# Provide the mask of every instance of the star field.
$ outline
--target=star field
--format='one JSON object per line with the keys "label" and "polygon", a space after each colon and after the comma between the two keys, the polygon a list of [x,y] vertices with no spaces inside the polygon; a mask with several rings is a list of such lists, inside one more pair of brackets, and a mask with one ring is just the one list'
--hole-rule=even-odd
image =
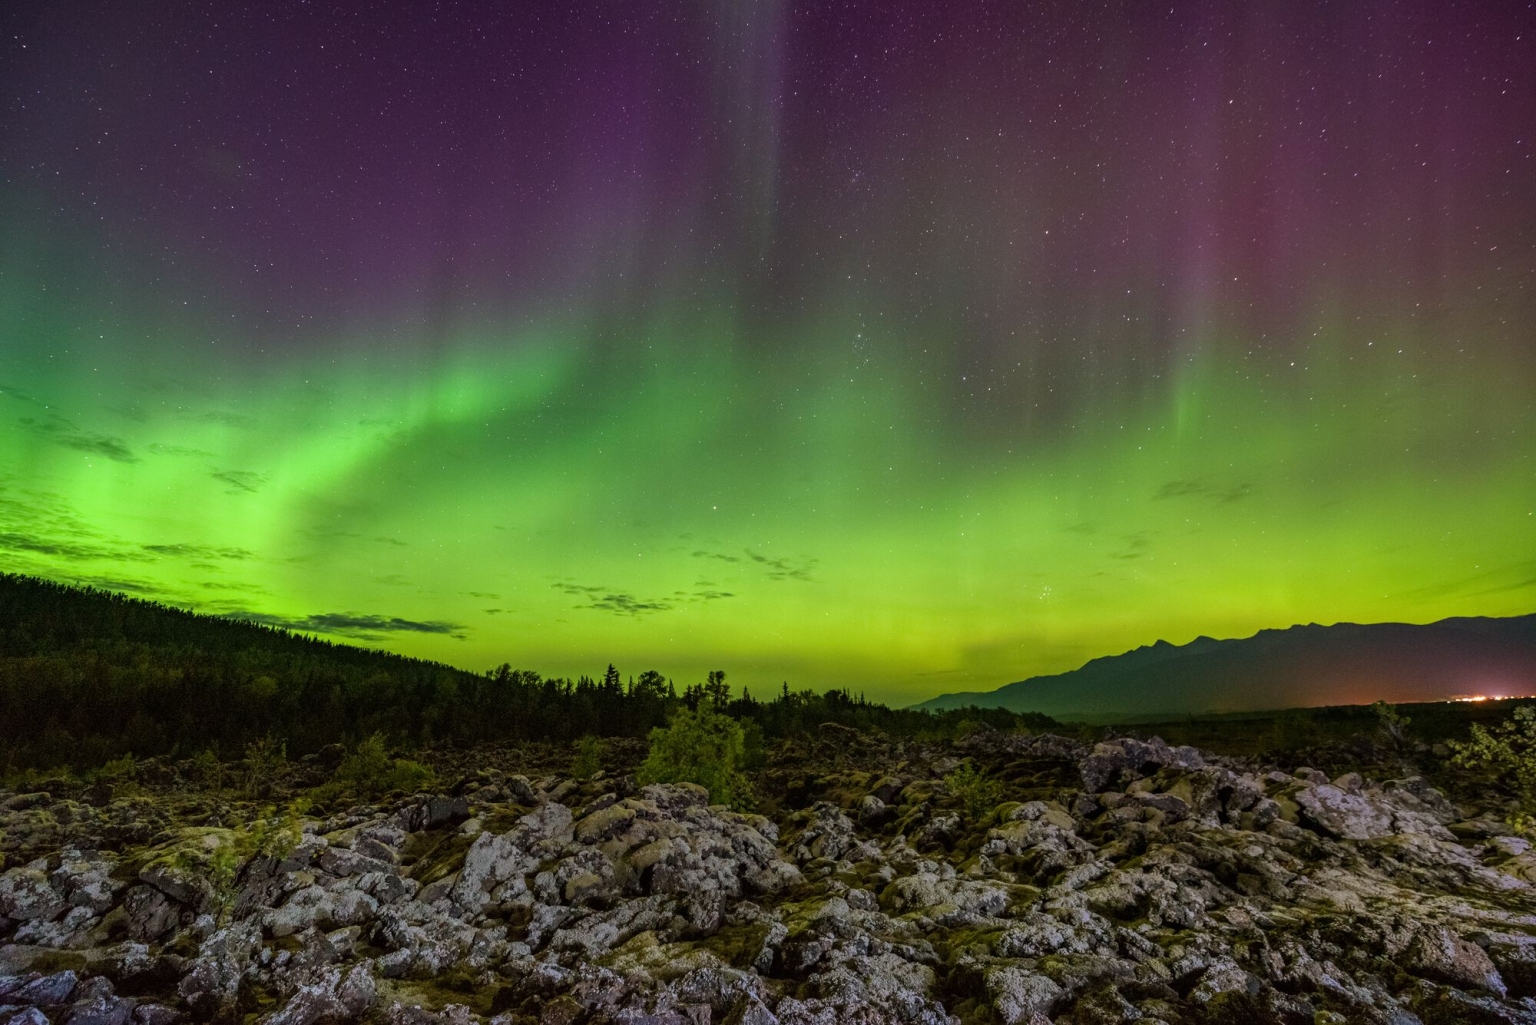
{"label": "star field", "polygon": [[0,565],[481,668],[504,660],[553,674],[656,667],[683,680],[720,666],[753,687],[849,685],[891,702],[995,685],[1160,639],[1245,635],[1298,622],[1412,620],[1531,612],[1536,585],[1536,6],[1519,3],[790,3],[166,4],[150,12],[64,0],[0,13]]}

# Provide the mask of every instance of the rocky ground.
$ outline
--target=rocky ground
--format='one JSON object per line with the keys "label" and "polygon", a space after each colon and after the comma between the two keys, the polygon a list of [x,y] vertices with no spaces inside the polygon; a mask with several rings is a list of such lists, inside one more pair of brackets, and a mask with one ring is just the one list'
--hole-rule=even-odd
{"label": "rocky ground", "polygon": [[[887,745],[836,731],[829,739],[781,748],[755,781],[765,816],[727,811],[690,784],[638,788],[622,770],[575,781],[532,759],[478,753],[438,767],[444,789],[263,825],[257,802],[236,801],[186,781],[191,765],[142,765],[133,785],[47,783],[28,792],[0,791],[7,870],[0,874],[0,1025],[145,1025],[246,1019],[281,1025],[368,1020],[398,1025],[624,1022],[660,1025],[861,1023],[1536,1022],[1536,854],[1491,811],[1456,805],[1421,779],[1379,780],[1280,771],[1129,738],[1087,745],[1057,737],[981,735],[956,745]],[[956,792],[944,777],[971,762],[1000,784],[999,803]],[[295,766],[275,795],[284,798],[324,775],[315,764]]]}

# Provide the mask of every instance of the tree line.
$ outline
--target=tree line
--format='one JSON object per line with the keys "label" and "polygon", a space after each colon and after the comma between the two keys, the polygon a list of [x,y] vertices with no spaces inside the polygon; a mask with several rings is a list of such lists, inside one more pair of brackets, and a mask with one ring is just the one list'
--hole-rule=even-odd
{"label": "tree line", "polygon": [[643,738],[682,708],[696,709],[703,703],[757,726],[767,739],[787,736],[830,723],[897,736],[942,735],[980,721],[999,728],[1053,726],[1048,717],[997,709],[930,712],[891,708],[845,690],[791,692],[787,684],[767,700],[732,691],[722,670],[681,688],[654,669],[626,678],[611,664],[600,677],[552,678],[507,664],[479,674],[428,661],[345,645],[248,622],[194,613],[108,591],[63,585],[21,575],[0,576],[0,770],[99,765],[124,755],[189,757],[207,750],[234,759],[252,742],[268,737],[284,743],[291,757],[378,734],[409,747],[459,746],[516,741],[569,741],[585,735]]}

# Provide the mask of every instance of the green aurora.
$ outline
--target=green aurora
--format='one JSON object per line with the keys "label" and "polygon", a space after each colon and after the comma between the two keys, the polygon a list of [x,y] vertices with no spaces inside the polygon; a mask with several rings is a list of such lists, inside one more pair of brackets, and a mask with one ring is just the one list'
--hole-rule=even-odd
{"label": "green aurora", "polygon": [[1425,359],[1410,321],[1352,345],[1333,324],[1294,367],[1242,356],[1242,338],[1217,329],[1171,383],[1132,403],[1118,397],[1046,437],[957,437],[920,413],[923,370],[882,367],[830,344],[831,357],[787,369],[743,351],[727,315],[657,317],[646,352],[684,343],[696,356],[686,370],[644,357],[591,379],[580,358],[590,328],[576,319],[462,326],[430,350],[407,334],[381,355],[359,336],[337,339],[324,356],[229,367],[207,340],[220,326],[161,322],[135,337],[104,336],[100,316],[29,303],[13,289],[4,305],[5,331],[43,333],[61,344],[5,357],[2,544],[12,569],[105,586],[209,611],[258,614],[280,623],[476,668],[507,660],[555,674],[589,672],[610,660],[690,679],[718,665],[749,686],[851,686],[896,702],[1053,671],[1157,639],[1239,635],[1294,622],[1410,620],[1529,612],[1536,581],[1531,381],[1492,356],[1449,375]]}
{"label": "green aurora", "polygon": [[[0,566],[481,669],[503,662],[560,675],[657,668],[682,684],[718,667],[754,690],[844,686],[894,704],[1001,684],[1155,641],[1238,636],[1301,622],[1431,621],[1449,616],[1522,614],[1536,608],[1536,320],[1530,155],[1453,164],[1473,199],[1438,200],[1441,259],[1385,199],[1333,231],[1310,199],[1317,241],[1285,244],[1252,285],[1246,223],[1216,230],[1209,248],[1146,223],[1147,245],[1105,256],[1126,220],[1109,210],[1083,225],[1086,193],[995,155],[973,177],[1003,183],[956,199],[934,248],[916,248],[911,189],[886,186],[839,220],[849,153],[880,165],[875,125],[816,165],[792,108],[773,118],[717,82],[716,98],[757,112],[718,144],[752,185],[718,218],[698,192],[638,199],[614,184],[601,200],[564,198],[574,217],[517,232],[555,268],[503,288],[463,259],[366,283],[370,257],[341,261],[325,284],[365,281],[343,301],[300,296],[315,261],[270,281],[259,259],[279,242],[204,241],[189,215],[129,218],[133,197],[93,209],[107,172],[79,171],[93,185],[72,191],[15,168],[0,186]],[[259,171],[229,183],[222,150],[202,137],[194,172],[244,202]],[[1131,211],[1160,203],[1127,155],[1104,171]],[[1209,158],[1252,147],[1261,130],[1228,126]],[[934,109],[923,123],[934,138],[977,128],[945,121]],[[1194,199],[1177,218],[1242,219]],[[695,230],[738,239],[735,249],[678,240]],[[830,198],[806,215],[812,165]],[[807,265],[790,286],[759,267],[771,266]],[[952,164],[922,172],[936,190],[959,173]],[[696,215],[659,228],[654,204]],[[1298,194],[1325,181],[1322,162],[1304,173]],[[1526,219],[1478,220],[1512,202]],[[16,89],[54,72],[13,71]],[[465,198],[465,219],[498,209]],[[3,139],[32,139],[14,120]],[[1145,120],[1120,110],[1123,133]]]}

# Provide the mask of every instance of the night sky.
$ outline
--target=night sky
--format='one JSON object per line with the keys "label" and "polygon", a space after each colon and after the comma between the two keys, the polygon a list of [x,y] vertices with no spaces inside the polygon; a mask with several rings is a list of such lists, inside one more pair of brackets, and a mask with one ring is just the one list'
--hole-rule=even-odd
{"label": "night sky", "polygon": [[480,668],[504,661],[556,675],[656,668],[685,683],[718,666],[755,690],[845,685],[893,703],[993,686],[1147,643],[1302,624],[1530,613],[1536,606],[1536,14],[1532,4],[1277,0],[1249,3],[694,2],[380,3],[85,3],[57,0],[0,9],[0,566]]}

